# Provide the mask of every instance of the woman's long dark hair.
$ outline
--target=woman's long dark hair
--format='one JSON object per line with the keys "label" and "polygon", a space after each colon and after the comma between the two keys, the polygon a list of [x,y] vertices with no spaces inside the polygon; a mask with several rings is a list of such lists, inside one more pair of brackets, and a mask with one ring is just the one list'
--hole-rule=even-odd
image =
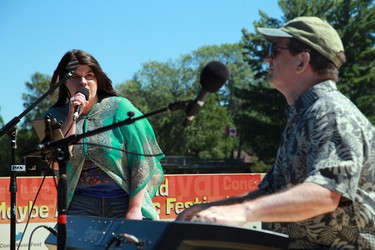
{"label": "woman's long dark hair", "polygon": [[[112,81],[108,77],[103,71],[97,60],[93,56],[86,52],[81,50],[70,50],[63,56],[54,72],[50,83],[50,87],[54,86],[60,79],[64,79],[65,75],[68,73],[67,64],[73,61],[78,61],[78,64],[83,65],[88,65],[93,71],[97,80],[98,85],[97,88],[97,94],[99,98],[102,98],[110,96],[120,96],[114,89],[112,85]],[[61,84],[59,88],[58,94],[58,98],[56,102],[53,106],[54,107],[63,105],[69,100],[70,96],[69,92],[65,85],[66,84]]]}

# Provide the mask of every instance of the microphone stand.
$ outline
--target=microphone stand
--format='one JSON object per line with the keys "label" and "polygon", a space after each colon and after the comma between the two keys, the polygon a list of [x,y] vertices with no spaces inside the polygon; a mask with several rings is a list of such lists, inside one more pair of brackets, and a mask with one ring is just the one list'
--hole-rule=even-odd
{"label": "microphone stand", "polygon": [[72,135],[63,139],[42,143],[38,145],[36,149],[35,149],[21,153],[22,157],[39,153],[54,152],[53,157],[56,157],[59,167],[58,194],[58,223],[57,250],[65,250],[67,237],[66,236],[67,229],[66,228],[66,223],[67,187],[67,180],[66,167],[70,157],[70,154],[68,148],[71,145],[76,144],[79,140],[119,127],[132,124],[136,121],[168,111],[185,110],[188,104],[192,102],[191,100],[187,101],[177,101],[170,104],[166,107],[134,118],[134,112],[128,112],[129,118],[113,124],[80,134]]}
{"label": "microphone stand", "polygon": [[11,171],[10,178],[9,191],[11,195],[11,205],[10,203],[11,213],[10,228],[11,232],[10,237],[10,248],[14,250],[16,246],[15,244],[16,240],[16,203],[17,183],[17,179],[16,181],[17,176],[16,172],[13,166],[15,166],[15,157],[17,145],[17,136],[18,132],[17,129],[13,128],[10,132],[9,130],[9,135],[11,138]]}
{"label": "microphone stand", "polygon": [[26,171],[26,169],[20,165],[15,165],[17,143],[16,141],[18,132],[15,127],[26,114],[27,114],[36,106],[56,89],[64,83],[66,79],[74,75],[74,70],[72,70],[66,74],[63,79],[62,79],[48,90],[48,91],[39,98],[24,111],[20,115],[15,117],[0,129],[0,137],[7,133],[11,138],[11,169],[9,189],[11,201],[10,202],[11,217],[10,234],[10,250],[16,250],[16,210],[17,212],[16,204],[17,182],[17,172]]}

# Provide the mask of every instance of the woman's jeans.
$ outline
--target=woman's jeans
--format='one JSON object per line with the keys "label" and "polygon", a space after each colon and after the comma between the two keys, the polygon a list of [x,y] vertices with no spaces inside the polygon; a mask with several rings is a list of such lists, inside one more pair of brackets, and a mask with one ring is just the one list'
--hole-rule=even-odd
{"label": "woman's jeans", "polygon": [[70,215],[93,216],[111,218],[125,218],[126,213],[128,209],[129,201],[128,196],[115,198],[102,198],[85,195],[78,192],[76,192],[68,209],[67,214]]}

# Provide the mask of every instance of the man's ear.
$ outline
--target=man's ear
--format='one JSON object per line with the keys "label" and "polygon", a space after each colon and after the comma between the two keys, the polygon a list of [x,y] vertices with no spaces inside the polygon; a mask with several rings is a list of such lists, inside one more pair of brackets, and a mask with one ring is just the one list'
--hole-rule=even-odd
{"label": "man's ear", "polygon": [[298,61],[297,70],[298,72],[302,72],[305,71],[306,67],[308,67],[310,60],[310,53],[306,52],[301,52],[298,56]]}

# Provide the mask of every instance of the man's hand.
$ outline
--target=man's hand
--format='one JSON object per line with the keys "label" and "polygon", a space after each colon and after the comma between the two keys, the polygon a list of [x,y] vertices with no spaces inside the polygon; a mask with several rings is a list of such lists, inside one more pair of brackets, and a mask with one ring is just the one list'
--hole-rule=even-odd
{"label": "man's hand", "polygon": [[199,212],[205,209],[202,204],[196,204],[188,208],[183,211],[177,216],[176,220],[182,220],[189,221]]}
{"label": "man's hand", "polygon": [[246,217],[245,210],[241,204],[232,204],[234,205],[218,206],[213,206],[201,211],[197,213],[192,217],[190,221],[207,222],[227,225],[234,226],[241,226],[247,223]]}

